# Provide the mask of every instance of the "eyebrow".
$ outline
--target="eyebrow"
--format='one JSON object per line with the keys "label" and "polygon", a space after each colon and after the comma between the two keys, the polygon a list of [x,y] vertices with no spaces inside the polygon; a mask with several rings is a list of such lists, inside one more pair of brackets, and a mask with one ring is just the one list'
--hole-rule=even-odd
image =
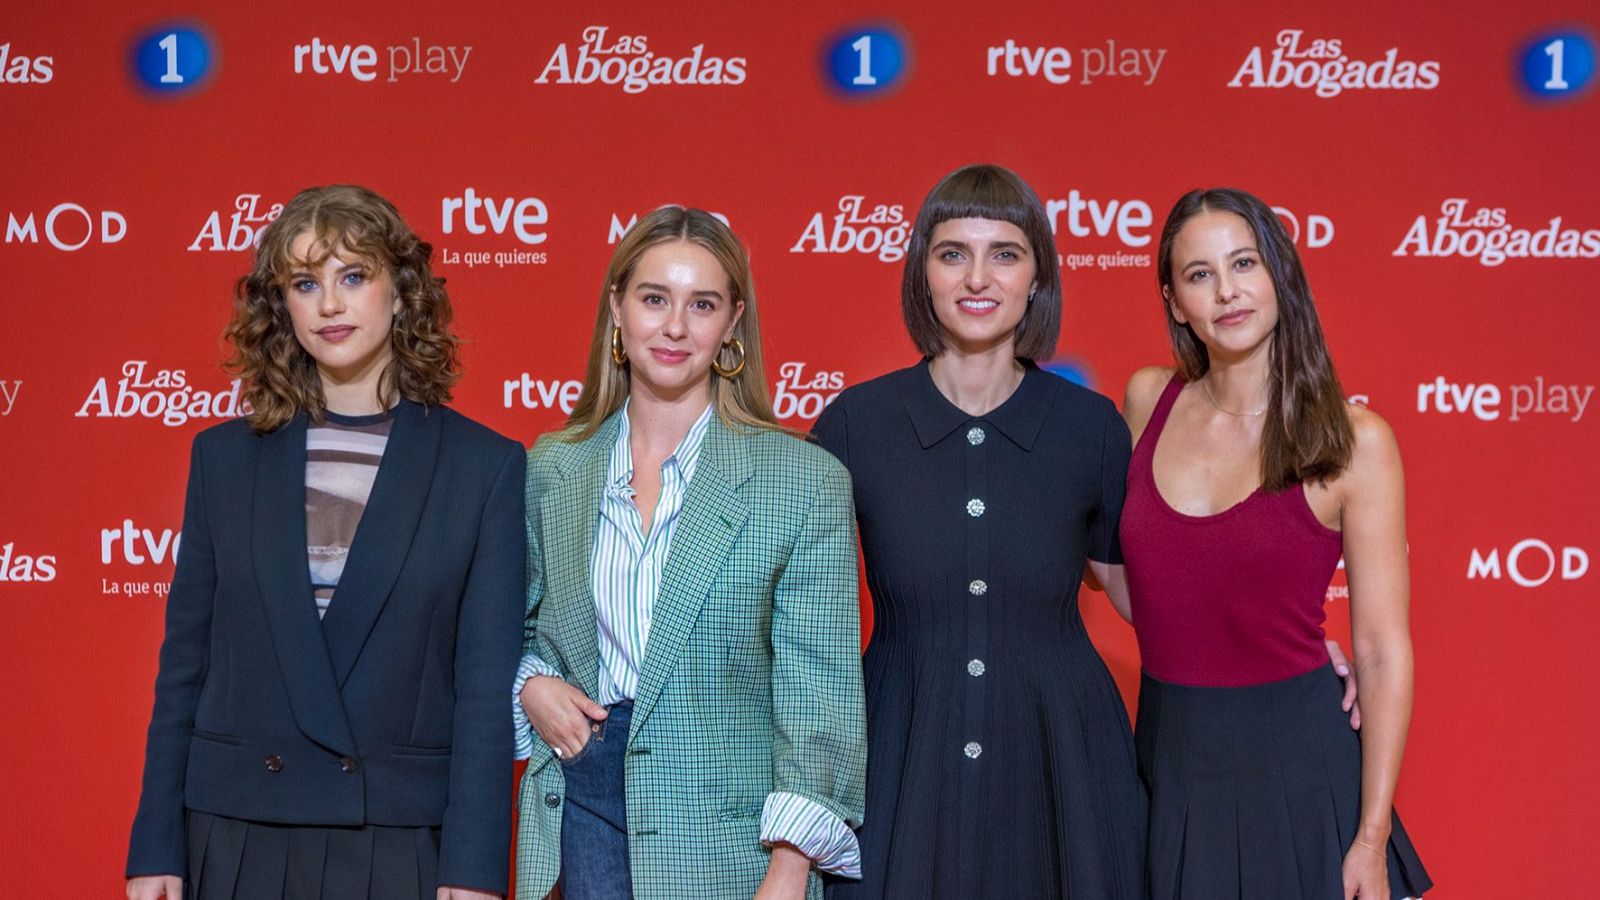
{"label": "eyebrow", "polygon": [[[648,282],[640,282],[635,285],[635,290],[647,290],[669,294],[672,292],[670,288],[660,284]],[[723,294],[715,290],[700,290],[692,292],[692,296],[697,297],[712,297],[718,299],[723,299]]]}
{"label": "eyebrow", "polygon": [[[309,264],[296,263],[294,268],[289,273],[289,278],[296,278],[304,276],[315,277],[316,273]],[[354,270],[365,270],[370,267],[364,262],[355,262],[345,264],[335,271],[338,275]]]}
{"label": "eyebrow", "polygon": [[[999,240],[986,245],[991,249],[1012,249],[1026,252],[1028,248],[1025,244],[1010,240]],[[970,245],[966,242],[954,239],[945,239],[935,244],[932,249],[949,248],[965,250],[970,249]]]}
{"label": "eyebrow", "polygon": [[[1255,253],[1259,255],[1259,250],[1253,245],[1236,249],[1227,254],[1227,258],[1231,259],[1245,253]],[[1180,271],[1187,271],[1191,268],[1200,265],[1205,265],[1206,261],[1197,259],[1185,264]]]}

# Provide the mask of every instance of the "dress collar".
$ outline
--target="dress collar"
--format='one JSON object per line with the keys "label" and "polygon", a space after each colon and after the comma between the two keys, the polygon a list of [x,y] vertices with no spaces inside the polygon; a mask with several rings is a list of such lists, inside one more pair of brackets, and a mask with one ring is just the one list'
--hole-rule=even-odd
{"label": "dress collar", "polygon": [[928,360],[924,359],[911,373],[911,378],[902,383],[899,393],[911,419],[922,447],[929,448],[969,421],[986,421],[1023,450],[1031,450],[1058,388],[1055,377],[1042,371],[1031,360],[1019,360],[1024,368],[1023,378],[1012,394],[997,408],[982,416],[971,416],[946,399],[932,379]]}

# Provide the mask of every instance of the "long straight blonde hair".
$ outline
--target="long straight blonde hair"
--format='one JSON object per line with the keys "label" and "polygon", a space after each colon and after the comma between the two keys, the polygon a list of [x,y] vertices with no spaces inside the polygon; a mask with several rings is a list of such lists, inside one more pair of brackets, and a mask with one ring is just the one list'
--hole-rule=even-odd
{"label": "long straight blonde hair", "polygon": [[[679,239],[703,247],[717,259],[730,281],[733,305],[743,302],[743,311],[732,334],[744,347],[744,368],[731,379],[711,372],[711,402],[722,422],[732,428],[785,430],[775,419],[762,363],[759,318],[747,252],[740,241],[724,223],[703,210],[667,205],[641,218],[621,239],[612,258],[602,288],[582,391],[559,439],[576,442],[591,437],[603,422],[624,405],[631,388],[631,363],[615,364],[610,346],[615,325],[609,301],[613,292],[624,294],[642,256],[652,247]],[[725,349],[719,352],[719,364],[729,369],[737,364],[737,358]]]}

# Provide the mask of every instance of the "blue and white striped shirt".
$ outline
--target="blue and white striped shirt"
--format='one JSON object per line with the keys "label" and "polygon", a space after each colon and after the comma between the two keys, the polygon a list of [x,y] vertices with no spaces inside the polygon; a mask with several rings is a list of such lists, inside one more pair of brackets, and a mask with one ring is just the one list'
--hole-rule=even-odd
{"label": "blue and white striped shirt", "polygon": [[[630,441],[631,428],[625,403],[605,476],[599,523],[591,559],[591,579],[595,601],[600,663],[597,703],[608,706],[636,696],[652,619],[652,611],[676,527],[714,410],[709,405],[661,467],[661,493],[655,507],[650,534],[644,534],[631,483],[634,473]],[[843,821],[821,805],[801,795],[782,791],[768,794],[762,813],[761,841],[791,843],[821,870],[849,877],[860,878],[860,851],[856,836]],[[525,681],[537,675],[561,677],[560,672],[531,652],[522,658],[512,696],[517,758],[529,758],[533,750],[533,731],[519,700]]]}

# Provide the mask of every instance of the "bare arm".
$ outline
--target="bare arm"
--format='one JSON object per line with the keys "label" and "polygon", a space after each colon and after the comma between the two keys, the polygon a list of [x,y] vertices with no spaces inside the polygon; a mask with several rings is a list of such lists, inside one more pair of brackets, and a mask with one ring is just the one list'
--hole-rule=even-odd
{"label": "bare arm", "polygon": [[[1363,709],[1361,737],[1362,753],[1361,815],[1356,844],[1349,848],[1345,866],[1347,889],[1352,883],[1352,871],[1376,869],[1390,836],[1392,805],[1413,705],[1413,651],[1409,631],[1409,572],[1406,552],[1403,473],[1397,444],[1389,427],[1374,412],[1351,408],[1356,437],[1352,465],[1341,478],[1343,544],[1349,583],[1353,641]],[[1361,879],[1362,887],[1376,887]]]}
{"label": "bare arm", "polygon": [[1105,592],[1114,608],[1122,619],[1131,624],[1131,609],[1124,566],[1091,560],[1087,561],[1084,581],[1092,589]]}

